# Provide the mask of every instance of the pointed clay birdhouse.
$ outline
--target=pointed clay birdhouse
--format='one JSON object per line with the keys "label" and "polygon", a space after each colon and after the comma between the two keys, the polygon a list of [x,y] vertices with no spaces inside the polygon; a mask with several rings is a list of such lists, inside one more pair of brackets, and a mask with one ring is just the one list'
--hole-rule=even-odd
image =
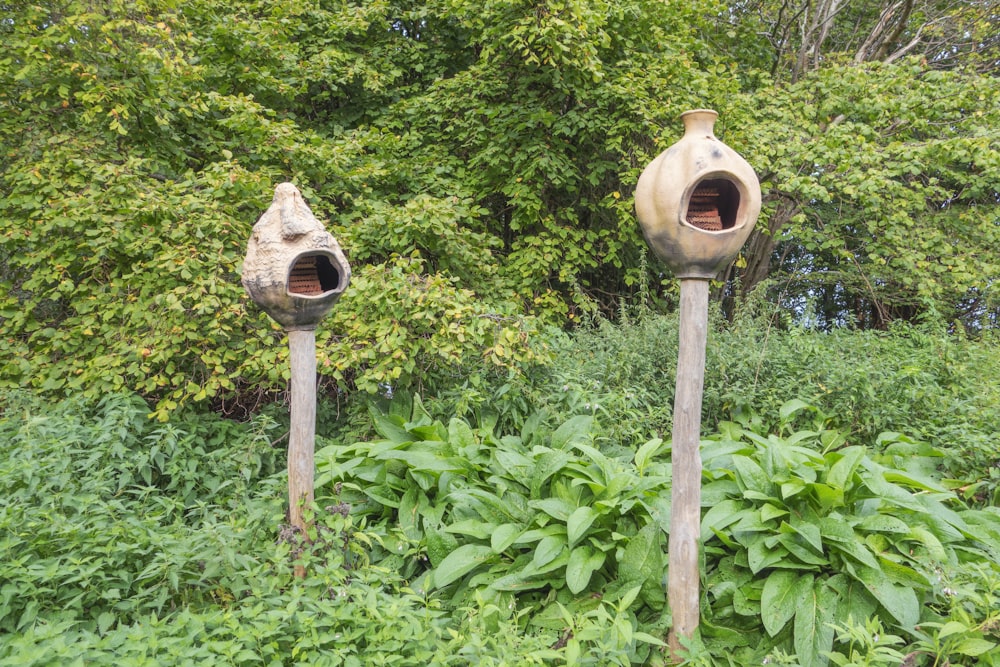
{"label": "pointed clay birdhouse", "polygon": [[254,226],[243,265],[242,283],[254,301],[287,330],[312,329],[330,311],[349,283],[351,272],[347,261],[338,243],[314,216],[296,187],[289,182],[278,185],[271,205]]}
{"label": "pointed clay birdhouse", "polygon": [[752,230],[761,207],[760,187],[756,174],[742,157],[714,136],[714,123],[718,115],[715,111],[702,109],[685,112],[681,116],[685,126],[684,136],[650,163],[640,176],[635,193],[636,211],[646,239],[654,251],[679,278],[712,279],[734,258]]}

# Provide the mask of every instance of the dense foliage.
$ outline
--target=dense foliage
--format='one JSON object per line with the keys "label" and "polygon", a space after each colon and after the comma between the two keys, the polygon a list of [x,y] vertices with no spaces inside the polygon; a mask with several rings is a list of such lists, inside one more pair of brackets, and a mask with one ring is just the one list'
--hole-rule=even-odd
{"label": "dense foliage", "polygon": [[[1000,665],[1000,395],[996,346],[1000,179],[1000,30],[995,6],[974,0],[667,2],[659,0],[494,0],[239,2],[155,0],[0,0],[0,639],[0,662],[20,665],[197,663],[394,665],[657,664],[671,619],[663,597],[671,475],[668,443],[676,355],[675,283],[649,255],[635,223],[632,194],[640,169],[680,135],[678,113],[703,106],[720,111],[717,135],[747,157],[760,175],[765,207],[748,245],[716,281],[705,399],[702,631],[688,650],[689,665]],[[350,255],[353,284],[317,333],[320,388],[317,503],[307,541],[283,524],[286,350],[280,329],[249,303],[238,278],[249,231],[281,181],[293,181]]]}
{"label": "dense foliage", "polygon": [[718,135],[746,155],[760,175],[766,201],[759,228],[742,256],[720,278],[716,296],[741,300],[754,289],[822,325],[874,327],[931,314],[974,330],[994,327],[1000,124],[996,16],[987,3],[804,3],[666,3],[655,0],[616,2],[305,2],[295,3],[148,0],[26,2],[0,3],[0,333],[0,383],[63,395],[135,390],[155,400],[159,417],[188,402],[210,401],[217,410],[246,412],[284,389],[281,335],[247,300],[237,278],[250,228],[280,181],[292,180],[349,252],[356,282],[318,333],[323,375],[330,393],[394,386],[425,391],[442,386],[476,358],[500,370],[542,354],[525,343],[538,328],[567,325],[597,313],[617,318],[628,303],[671,305],[675,287],[645,250],[635,222],[631,194],[640,169],[680,134],[677,113],[697,106],[719,109]]}
{"label": "dense foliage", "polygon": [[[317,456],[317,504],[309,544],[284,525],[283,419],[268,409],[246,424],[181,410],[165,424],[147,418],[148,405],[129,394],[51,404],[17,391],[3,394],[0,433],[7,444],[0,470],[0,580],[0,661],[29,665],[187,662],[429,665],[658,664],[670,618],[664,595],[671,473],[669,454],[670,357],[676,357],[676,319],[647,315],[623,325],[605,324],[551,340],[556,362],[504,380],[481,368],[429,401],[400,394],[371,407],[322,405]],[[992,377],[1000,370],[995,344],[960,340],[931,326],[860,335],[772,327],[748,316],[713,326],[705,409],[702,626],[686,664],[885,665],[1000,665],[1000,454],[995,426],[1000,420]],[[295,560],[310,572],[304,581],[292,576]],[[861,356],[871,361],[864,368],[842,363]]]}

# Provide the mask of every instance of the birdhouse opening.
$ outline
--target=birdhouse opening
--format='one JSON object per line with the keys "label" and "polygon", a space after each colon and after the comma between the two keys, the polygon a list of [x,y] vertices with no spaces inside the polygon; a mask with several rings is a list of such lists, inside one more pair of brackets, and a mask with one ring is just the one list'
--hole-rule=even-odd
{"label": "birdhouse opening", "polygon": [[293,262],[289,274],[287,290],[289,294],[300,296],[319,296],[338,288],[341,280],[340,272],[326,254],[318,253],[298,255]]}
{"label": "birdhouse opening", "polygon": [[704,231],[724,231],[736,227],[740,200],[739,190],[731,180],[720,178],[702,180],[697,183],[689,199],[684,219],[688,224]]}

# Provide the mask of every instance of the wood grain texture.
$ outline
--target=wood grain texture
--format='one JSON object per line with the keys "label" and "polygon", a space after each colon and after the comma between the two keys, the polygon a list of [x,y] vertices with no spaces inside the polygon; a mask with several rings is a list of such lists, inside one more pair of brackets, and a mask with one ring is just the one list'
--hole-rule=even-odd
{"label": "wood grain texture", "polygon": [[680,335],[674,413],[672,456],[672,506],[668,550],[669,554],[668,599],[674,623],[668,638],[672,657],[679,661],[680,639],[691,637],[699,624],[699,566],[701,463],[699,445],[707,332],[709,280],[683,279],[680,284]]}
{"label": "wood grain texture", "polygon": [[[314,498],[314,464],[316,397],[316,375],[315,330],[291,330],[287,331],[290,353],[291,387],[290,429],[288,455],[289,517],[291,525],[299,529],[305,539],[308,527],[302,511],[312,503]],[[295,575],[304,576],[304,572],[297,566]]]}

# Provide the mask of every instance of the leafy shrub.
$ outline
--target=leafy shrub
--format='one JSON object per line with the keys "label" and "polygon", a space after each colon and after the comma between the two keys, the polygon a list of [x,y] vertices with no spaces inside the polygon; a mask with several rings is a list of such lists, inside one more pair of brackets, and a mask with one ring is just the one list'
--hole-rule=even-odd
{"label": "leafy shrub", "polygon": [[[593,445],[593,416],[576,416],[550,431],[539,414],[526,421],[519,435],[497,436],[489,428],[472,429],[467,422],[453,417],[448,424],[433,420],[417,397],[406,417],[399,402],[390,414],[372,414],[382,440],[347,445],[330,444],[317,451],[318,486],[335,483],[355,510],[393,527],[384,565],[398,569],[418,591],[436,592],[458,608],[476,600],[486,601],[503,618],[510,618],[516,608],[532,609],[531,624],[564,630],[567,614],[609,614],[604,602],[617,604],[620,614],[634,605],[659,614],[664,609],[662,544],[669,510],[663,492],[669,480],[663,465],[652,460],[664,444],[658,438],[645,443],[631,463],[608,457]],[[643,657],[660,640],[635,628],[635,615],[627,615],[615,649]]]}
{"label": "leafy shrub", "polygon": [[[763,634],[764,644],[783,649],[793,648],[800,666],[825,665],[833,648],[836,623],[873,618],[902,635],[908,643],[920,641],[927,628],[940,621],[952,595],[941,582],[977,565],[987,567],[990,581],[1000,574],[1000,514],[965,508],[959,499],[932,476],[942,452],[895,433],[883,434],[873,452],[861,445],[847,445],[844,432],[822,428],[822,415],[816,429],[792,431],[785,436],[761,435],[746,424],[724,423],[718,436],[706,443],[702,535],[707,560],[706,589],[710,607],[703,630],[706,640],[729,646]],[[994,597],[990,594],[965,604],[966,626],[976,635],[979,653],[995,650]],[[808,406],[797,401],[781,411],[786,425]],[[971,616],[982,622],[975,634]],[[745,659],[760,647],[747,646]]]}
{"label": "leafy shrub", "polygon": [[[826,666],[838,649],[834,624],[855,620],[893,629],[917,656],[939,637],[931,627],[945,628],[945,638],[963,628],[965,643],[952,642],[955,665],[961,655],[981,657],[996,652],[995,590],[990,585],[1000,574],[1000,514],[968,508],[939,478],[941,450],[898,433],[884,433],[868,446],[849,444],[848,433],[828,427],[828,416],[798,399],[780,408],[773,433],[756,414],[744,414],[742,423],[722,422],[720,433],[704,441],[703,533],[706,575],[700,655],[731,655],[741,665],[785,655],[790,664]],[[501,615],[504,608],[530,608],[530,624],[566,628],[561,609],[587,611],[601,601],[623,604],[642,630],[628,652],[632,660],[648,659],[664,629],[665,536],[669,526],[669,446],[654,438],[624,457],[605,453],[597,418],[581,414],[550,427],[539,412],[523,422],[518,435],[495,433],[490,423],[474,429],[464,420],[437,421],[418,400],[395,402],[388,414],[372,414],[381,439],[353,445],[329,444],[318,452],[321,485],[338,484],[356,511],[386,526],[396,553],[382,562],[400,571],[416,589],[443,595],[450,607],[486,599]],[[945,582],[975,567],[984,568],[960,604]]]}
{"label": "leafy shrub", "polygon": [[163,613],[179,605],[203,603],[218,595],[238,596],[250,586],[244,569],[259,559],[254,536],[278,509],[272,500],[249,502],[251,486],[259,492],[275,488],[265,481],[274,472],[277,458],[267,439],[267,422],[248,428],[212,417],[193,418],[183,425],[150,423],[147,404],[133,395],[110,395],[92,407],[69,401],[54,407],[9,407],[0,423],[6,450],[0,464],[0,495],[6,500],[0,512],[0,550],[5,554],[0,565],[0,632],[24,631],[41,618],[53,623],[68,619],[89,629]]}
{"label": "leafy shrub", "polygon": [[[842,430],[858,441],[877,444],[881,432],[900,432],[914,436],[948,453],[937,462],[969,500],[981,505],[996,504],[1000,493],[1000,386],[994,380],[1000,373],[1000,354],[993,334],[977,340],[951,335],[934,322],[919,326],[899,325],[886,332],[837,330],[832,332],[775,326],[767,318],[743,313],[729,324],[715,313],[711,316],[703,405],[703,432],[712,432],[720,422],[754,418],[756,431],[765,434],[781,427],[780,409],[791,400],[802,400],[823,413],[827,427]],[[427,403],[435,413],[475,417],[495,414],[500,428],[515,430],[531,412],[543,410],[552,415],[590,414],[598,418],[611,442],[627,443],[670,435],[677,356],[678,318],[639,311],[638,316],[617,325],[601,320],[570,334],[554,335],[550,344],[551,362],[516,375],[461,385]]]}

